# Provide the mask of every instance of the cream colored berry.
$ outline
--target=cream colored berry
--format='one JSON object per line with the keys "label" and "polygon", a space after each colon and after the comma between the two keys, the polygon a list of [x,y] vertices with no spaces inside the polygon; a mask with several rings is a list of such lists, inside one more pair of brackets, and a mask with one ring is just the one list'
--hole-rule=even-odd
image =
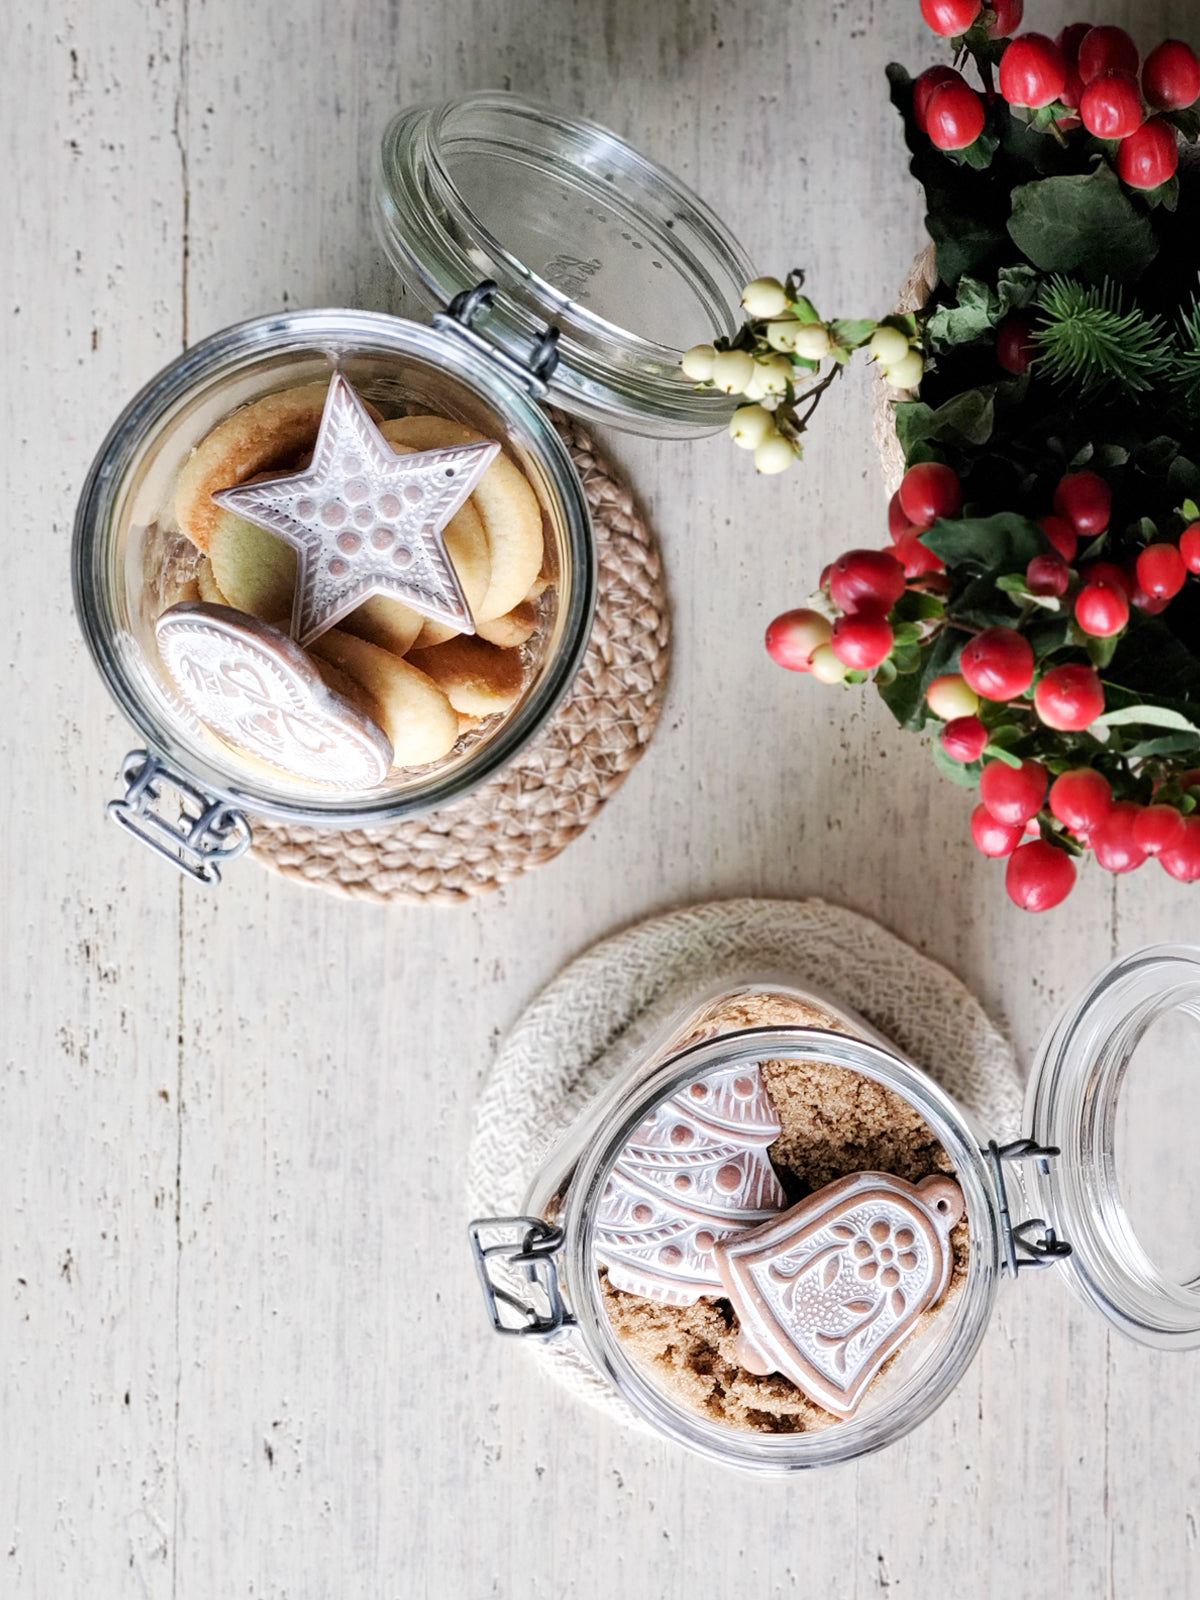
{"label": "cream colored berry", "polygon": [[754,454],[755,467],[759,473],[766,475],[777,474],[787,469],[795,459],[795,450],[789,441],[780,433],[772,432],[762,439],[755,449]]}
{"label": "cream colored berry", "polygon": [[681,367],[685,376],[696,382],[706,382],[711,379],[715,360],[717,353],[714,346],[710,344],[697,344],[686,351],[681,360]]}
{"label": "cream colored berry", "polygon": [[772,395],[783,394],[793,376],[793,365],[786,356],[779,354],[755,360],[755,375],[765,394]]}
{"label": "cream colored berry", "polygon": [[980,703],[979,697],[961,674],[948,674],[935,678],[929,685],[926,696],[929,708],[934,715],[947,721],[962,717],[975,715],[978,711]]}
{"label": "cream colored berry", "polygon": [[902,389],[916,388],[920,383],[924,369],[924,361],[919,352],[910,349],[905,357],[898,362],[884,368],[884,374],[888,382],[894,387]]}
{"label": "cream colored berry", "polygon": [[769,318],[778,316],[788,309],[788,301],[783,285],[776,279],[769,277],[761,277],[750,282],[743,291],[741,299],[743,307],[753,318]]}
{"label": "cream colored berry", "polygon": [[820,361],[830,354],[832,345],[828,329],[820,323],[799,324],[793,342],[793,348],[796,354],[813,361]]}
{"label": "cream colored berry", "polygon": [[870,353],[882,366],[889,367],[900,362],[908,355],[910,347],[908,338],[898,329],[892,326],[882,325],[876,328],[869,342]]}
{"label": "cream colored berry", "polygon": [[712,381],[716,388],[727,394],[743,393],[754,374],[756,366],[751,355],[745,350],[730,350],[716,353],[711,374]]}
{"label": "cream colored berry", "polygon": [[812,652],[810,668],[811,675],[821,683],[835,684],[843,681],[849,669],[835,654],[830,644],[822,644]]}
{"label": "cream colored berry", "polygon": [[773,415],[761,405],[749,405],[737,408],[731,420],[729,430],[734,443],[744,449],[755,449],[767,435],[775,431]]}
{"label": "cream colored berry", "polygon": [[768,323],[764,335],[767,344],[774,350],[789,353],[795,349],[794,337],[803,325],[794,320],[778,320]]}

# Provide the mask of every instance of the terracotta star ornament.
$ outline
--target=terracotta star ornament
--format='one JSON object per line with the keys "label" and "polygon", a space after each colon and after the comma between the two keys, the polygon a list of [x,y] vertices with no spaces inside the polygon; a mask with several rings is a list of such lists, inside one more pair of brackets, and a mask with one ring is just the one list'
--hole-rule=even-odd
{"label": "terracotta star ornament", "polygon": [[226,509],[280,537],[298,551],[299,561],[290,635],[305,647],[371,596],[384,595],[462,632],[474,633],[474,620],[444,542],[443,531],[499,452],[501,446],[493,440],[397,456],[346,379],[337,373],[331,382],[310,466],[298,474],[271,478],[215,492],[212,498]]}

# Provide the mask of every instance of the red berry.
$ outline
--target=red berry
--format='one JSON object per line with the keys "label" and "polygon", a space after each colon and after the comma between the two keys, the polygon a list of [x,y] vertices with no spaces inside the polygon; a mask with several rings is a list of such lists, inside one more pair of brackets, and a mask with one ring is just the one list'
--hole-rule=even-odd
{"label": "red berry", "polygon": [[1157,856],[1173,850],[1183,842],[1186,833],[1184,817],[1175,807],[1163,804],[1152,804],[1139,809],[1133,823],[1133,837],[1136,844],[1145,854]]}
{"label": "red berry", "polygon": [[1006,626],[996,626],[983,631],[968,642],[962,651],[960,670],[970,687],[983,698],[998,701],[1010,700],[1024,694],[1033,681],[1034,665],[1034,652],[1028,640],[1014,629]]}
{"label": "red berry", "polygon": [[1151,616],[1158,615],[1168,608],[1170,603],[1169,599],[1150,597],[1138,584],[1130,598],[1130,605]]}
{"label": "red berry", "polygon": [[1043,912],[1054,908],[1069,895],[1076,882],[1076,869],[1073,860],[1065,850],[1039,838],[1020,846],[1009,857],[1005,881],[1008,895],[1019,907],[1032,912]]}
{"label": "red berry", "polygon": [[935,87],[929,96],[925,109],[926,131],[933,144],[939,149],[953,151],[964,149],[976,142],[982,132],[986,121],[986,113],[983,101],[979,94],[965,82],[955,83],[947,81]]}
{"label": "red berry", "polygon": [[914,80],[913,89],[914,94],[913,105],[914,118],[922,132],[927,131],[926,114],[930,97],[935,89],[946,83],[952,82],[965,84],[965,80],[959,72],[952,68],[943,64],[938,64],[927,69]]}
{"label": "red berry", "polygon": [[1091,666],[1076,664],[1069,664],[1050,669],[1039,682],[1034,693],[1035,708],[1042,722],[1047,726],[1058,731],[1077,732],[1087,728],[1103,713],[1105,704],[1104,691],[1098,675]]}
{"label": "red berry", "polygon": [[1038,814],[1046,798],[1048,779],[1046,770],[1037,760],[1025,759],[1018,769],[996,758],[984,766],[980,782],[981,799],[989,811],[998,820],[1008,825],[1022,827]]}
{"label": "red berry", "polygon": [[979,759],[987,745],[989,736],[987,729],[978,716],[968,715],[953,719],[945,725],[940,736],[940,742],[947,755],[959,762],[970,763]]}
{"label": "red berry", "polygon": [[947,37],[955,37],[967,31],[978,16],[982,8],[983,0],[920,0],[921,14],[927,24],[935,33]]}
{"label": "red berry", "polygon": [[1131,37],[1121,28],[1114,26],[1098,26],[1090,29],[1079,42],[1077,64],[1083,82],[1087,84],[1104,72],[1117,71],[1136,76],[1139,64],[1139,53]]}
{"label": "red berry", "polygon": [[1025,832],[1023,825],[1007,825],[994,818],[985,804],[979,804],[972,813],[970,824],[973,841],[982,854],[989,857],[997,858],[1009,855],[1021,842]]}
{"label": "red berry", "polygon": [[899,541],[902,537],[915,531],[900,503],[898,491],[891,496],[888,507],[888,525],[889,533],[894,541]]}
{"label": "red berry", "polygon": [[1036,354],[1036,347],[1032,338],[1032,323],[1026,318],[1015,316],[1001,326],[997,334],[997,359],[1002,368],[1014,374],[1022,374],[1027,371]]}
{"label": "red berry", "polygon": [[905,591],[905,568],[894,556],[884,551],[851,550],[838,558],[831,566],[829,580],[830,593],[836,605],[846,613],[868,610],[885,613],[889,612]]}
{"label": "red berry", "polygon": [[1066,519],[1079,537],[1092,537],[1106,531],[1111,516],[1112,494],[1107,482],[1089,469],[1065,475],[1060,481],[1054,493],[1053,506],[1056,514]]}
{"label": "red berry", "polygon": [[985,30],[990,38],[1001,38],[1010,36],[1020,26],[1024,11],[1024,0],[987,0],[994,15],[994,21],[987,23]]}
{"label": "red berry", "polygon": [[1190,882],[1200,879],[1200,816],[1190,815],[1183,818],[1184,828],[1183,837],[1176,845],[1161,853],[1159,860],[1168,874],[1179,881]]}
{"label": "red berry", "polygon": [[1101,866],[1114,873],[1123,873],[1135,870],[1146,861],[1146,852],[1136,842],[1134,827],[1142,808],[1132,801],[1119,801],[1114,803],[1092,832],[1090,843]]}
{"label": "red berry", "polygon": [[[1065,85],[1059,96],[1060,103],[1071,111],[1077,111],[1082,97],[1084,86],[1076,66],[1069,63],[1067,67]],[[1059,127],[1074,127],[1079,125],[1079,119],[1075,117],[1060,117],[1055,119]]]}
{"label": "red berry", "polygon": [[1087,82],[1080,100],[1079,108],[1080,118],[1089,132],[1102,139],[1125,139],[1140,128],[1144,119],[1143,105],[1136,79],[1128,73],[1107,70]]}
{"label": "red berry", "polygon": [[1065,594],[1070,584],[1070,571],[1067,563],[1059,553],[1037,555],[1029,563],[1026,570],[1026,584],[1031,593],[1044,596],[1059,597]]}
{"label": "red berry", "polygon": [[1131,601],[1137,586],[1135,577],[1123,568],[1111,562],[1098,560],[1088,564],[1080,569],[1081,580],[1085,583],[1095,582],[1119,590]]}
{"label": "red berry", "polygon": [[1080,629],[1094,637],[1108,638],[1120,633],[1128,623],[1130,607],[1129,599],[1123,590],[1107,582],[1092,582],[1084,585],[1075,598],[1075,617]]}
{"label": "red berry", "polygon": [[945,562],[922,543],[918,533],[913,532],[900,537],[894,546],[892,553],[903,566],[906,579],[912,581],[945,571]]}
{"label": "red berry", "polygon": [[1038,524],[1049,541],[1068,564],[1074,560],[1077,551],[1078,537],[1071,523],[1061,516],[1049,515],[1038,519]]}
{"label": "red berry", "polygon": [[1056,40],[1058,47],[1069,64],[1077,67],[1080,44],[1094,26],[1087,22],[1069,25],[1062,30]]}
{"label": "red berry", "polygon": [[790,670],[805,671],[810,670],[812,653],[817,647],[830,641],[832,630],[830,622],[821,613],[801,607],[784,613],[772,621],[766,630],[765,641],[768,653],[777,664]]}
{"label": "red berry", "polygon": [[1142,86],[1147,102],[1158,110],[1186,109],[1200,97],[1200,59],[1188,44],[1179,40],[1168,39],[1156,47],[1147,58],[1142,71]]}
{"label": "red berry", "polygon": [[1181,535],[1179,543],[1180,554],[1189,572],[1195,574],[1200,574],[1200,520],[1189,525]]}
{"label": "red berry", "polygon": [[891,652],[894,641],[893,631],[886,618],[877,612],[860,611],[837,619],[833,626],[831,645],[834,653],[843,664],[852,669],[868,671],[879,665]]}
{"label": "red berry", "polygon": [[928,529],[938,518],[957,516],[962,508],[963,499],[961,485],[957,474],[947,465],[935,461],[914,465],[906,472],[899,491],[901,507],[913,526],[923,531]]}
{"label": "red berry", "polygon": [[999,84],[1001,96],[1011,105],[1039,108],[1057,100],[1066,82],[1066,62],[1052,39],[1037,33],[1027,33],[1012,41],[1006,48],[999,67]]}
{"label": "red berry", "polygon": [[1053,815],[1083,841],[1087,840],[1113,804],[1111,785],[1102,773],[1090,768],[1080,768],[1067,771],[1056,778],[1049,791],[1049,806]]}
{"label": "red berry", "polygon": [[1155,189],[1175,176],[1179,163],[1178,139],[1174,128],[1160,117],[1153,117],[1122,141],[1117,153],[1117,171],[1122,180],[1131,187],[1142,190]]}
{"label": "red berry", "polygon": [[1149,545],[1138,556],[1136,566],[1138,582],[1147,595],[1153,599],[1171,599],[1183,588],[1188,570],[1179,549],[1174,545],[1163,542]]}

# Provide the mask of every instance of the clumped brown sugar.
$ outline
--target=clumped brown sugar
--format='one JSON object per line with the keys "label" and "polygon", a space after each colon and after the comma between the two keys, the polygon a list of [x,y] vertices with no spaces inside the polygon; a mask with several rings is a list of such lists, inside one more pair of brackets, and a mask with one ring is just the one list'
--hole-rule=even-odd
{"label": "clumped brown sugar", "polygon": [[[768,1152],[792,1204],[836,1179],[863,1170],[889,1172],[915,1183],[932,1174],[953,1171],[949,1158],[916,1110],[892,1090],[832,1063],[762,1062],[762,1076],[783,1130]],[[665,1305],[615,1289],[601,1271],[606,1311],[616,1333],[638,1362],[677,1401],[724,1425],[762,1432],[801,1432],[836,1425],[837,1420],[781,1375],[757,1376],[738,1363],[739,1328],[733,1308],[725,1298],[704,1298],[687,1307]],[[747,992],[722,1002],[702,1016],[686,1042],[752,1026],[783,1025],[836,1028],[833,1018],[786,995]],[[952,1232],[953,1266],[947,1300],[956,1293],[968,1266],[968,1224],[963,1217]]]}

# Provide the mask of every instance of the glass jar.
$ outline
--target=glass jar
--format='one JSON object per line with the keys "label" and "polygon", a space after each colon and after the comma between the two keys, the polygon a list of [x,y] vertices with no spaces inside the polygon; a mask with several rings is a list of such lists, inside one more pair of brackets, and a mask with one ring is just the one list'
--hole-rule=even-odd
{"label": "glass jar", "polygon": [[[91,468],[76,515],[73,566],[77,613],[96,665],[146,745],[126,761],[127,795],[109,811],[184,870],[209,882],[251,841],[250,815],[335,829],[368,827],[453,803],[512,761],[553,713],[584,657],[595,602],[596,563],[587,504],[578,476],[542,402],[641,433],[680,437],[714,431],[728,420],[734,401],[696,392],[677,365],[687,343],[738,327],[740,289],[755,273],[738,246],[707,208],[679,182],[603,129],[508,95],[493,92],[402,113],[385,134],[376,172],[375,209],[380,237],[414,309],[433,314],[433,327],[397,316],[347,309],[288,312],[240,323],[196,345],[157,374],[119,417]],[[299,385],[329,380],[338,371],[386,417],[423,409],[463,423],[500,444],[531,484],[542,510],[548,583],[525,655],[526,687],[512,711],[463,736],[449,755],[425,768],[393,769],[374,790],[326,790],[270,770],[219,739],[189,713],[166,675],[155,644],[154,619],[187,591],[198,552],[171,522],[172,486],[191,451],[218,423],[248,403]],[[183,801],[179,819],[167,816],[170,789]]]}
{"label": "glass jar", "polygon": [[[1116,1327],[1143,1343],[1176,1350],[1200,1346],[1200,1254],[1194,1246],[1195,1206],[1178,1221],[1179,1250],[1162,1250],[1161,1160],[1148,1121],[1138,1127],[1138,1105],[1149,1093],[1142,1080],[1161,1070],[1165,1047],[1179,1070],[1172,1097],[1193,1078],[1200,1031],[1200,948],[1161,946],[1116,961],[1065,1011],[1042,1045],[1027,1095],[1030,1137],[1005,1145],[978,1137],[961,1108],[923,1072],[854,1015],[780,974],[739,973],[669,997],[614,1049],[607,1086],[547,1157],[530,1189],[522,1218],[481,1219],[471,1225],[472,1245],[493,1324],[499,1332],[580,1343],[590,1363],[651,1425],[681,1445],[729,1465],[777,1474],[844,1462],[889,1445],[930,1416],[964,1375],[984,1335],[1002,1277],[1055,1264]],[[942,1148],[964,1197],[968,1252],[963,1280],[876,1377],[852,1417],[809,1432],[752,1432],[710,1419],[658,1385],[617,1336],[606,1312],[597,1249],[600,1199],[633,1132],[658,1106],[717,1070],[750,1070],[767,1061],[832,1064],[884,1085],[917,1112]],[[766,994],[823,1014],[821,1026],[744,1026],[713,1034],[699,1026],[714,1006]]]}

